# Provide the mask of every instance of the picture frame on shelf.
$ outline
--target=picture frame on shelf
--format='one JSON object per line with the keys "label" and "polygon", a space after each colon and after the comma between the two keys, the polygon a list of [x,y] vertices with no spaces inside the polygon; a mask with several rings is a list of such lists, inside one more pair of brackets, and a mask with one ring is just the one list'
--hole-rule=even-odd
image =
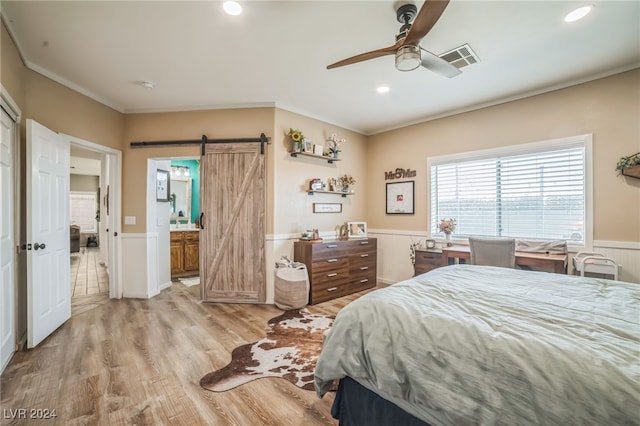
{"label": "picture frame on shelf", "polygon": [[170,186],[169,171],[165,170],[157,169],[156,178],[156,200],[160,202],[170,202]]}
{"label": "picture frame on shelf", "polygon": [[313,144],[311,140],[306,138],[303,141],[303,152],[309,153],[313,153]]}
{"label": "picture frame on shelf", "polygon": [[386,214],[415,214],[415,181],[407,181],[405,182],[386,183]]}
{"label": "picture frame on shelf", "polygon": [[367,237],[367,222],[347,222],[348,236],[350,239],[355,238],[363,238]]}
{"label": "picture frame on shelf", "polygon": [[342,211],[342,203],[313,203],[313,213],[341,213]]}
{"label": "picture frame on shelf", "polygon": [[324,147],[321,145],[316,144],[314,145],[313,146],[313,154],[316,155],[321,156],[323,155]]}

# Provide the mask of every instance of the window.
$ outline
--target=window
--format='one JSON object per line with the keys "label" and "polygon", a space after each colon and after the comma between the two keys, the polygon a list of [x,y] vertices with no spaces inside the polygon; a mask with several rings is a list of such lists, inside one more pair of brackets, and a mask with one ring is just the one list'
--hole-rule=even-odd
{"label": "window", "polygon": [[504,236],[526,239],[566,239],[570,244],[582,246],[591,242],[591,218],[589,214],[591,203],[590,186],[591,134],[557,140],[432,158],[427,162],[430,173],[430,229],[432,235],[442,235],[437,227],[441,219],[455,218],[457,223],[455,234],[459,236],[479,235],[486,236]]}
{"label": "window", "polygon": [[71,224],[80,226],[80,233],[93,233],[97,232],[96,210],[97,204],[96,197],[96,193],[92,192],[70,191],[70,216]]}

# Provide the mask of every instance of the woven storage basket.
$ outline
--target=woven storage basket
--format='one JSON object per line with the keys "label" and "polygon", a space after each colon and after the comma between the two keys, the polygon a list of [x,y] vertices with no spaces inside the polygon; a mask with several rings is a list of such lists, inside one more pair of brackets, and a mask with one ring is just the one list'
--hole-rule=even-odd
{"label": "woven storage basket", "polygon": [[295,268],[285,267],[275,269],[275,278],[274,301],[277,307],[284,310],[296,309],[305,307],[308,303],[309,291],[309,281],[306,266],[304,265]]}

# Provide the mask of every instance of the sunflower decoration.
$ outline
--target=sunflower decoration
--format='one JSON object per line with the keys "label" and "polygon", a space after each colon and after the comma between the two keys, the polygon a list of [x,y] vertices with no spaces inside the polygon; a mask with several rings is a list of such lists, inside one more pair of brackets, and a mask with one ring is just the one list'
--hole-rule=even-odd
{"label": "sunflower decoration", "polygon": [[294,142],[302,142],[304,139],[304,137],[301,131],[297,129],[290,128],[288,135]]}

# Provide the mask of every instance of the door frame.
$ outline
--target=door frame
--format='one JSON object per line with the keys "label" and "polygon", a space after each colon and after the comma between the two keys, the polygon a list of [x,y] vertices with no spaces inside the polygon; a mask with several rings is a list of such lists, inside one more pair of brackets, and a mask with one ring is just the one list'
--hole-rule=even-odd
{"label": "door frame", "polygon": [[109,230],[108,236],[109,240],[108,245],[109,246],[107,263],[109,274],[109,298],[114,299],[119,299],[123,297],[122,263],[121,246],[121,238],[117,238],[121,235],[121,194],[122,152],[118,150],[66,134],[60,133],[60,136],[68,140],[71,144],[87,150],[94,151],[104,155],[104,157],[109,156],[112,161],[108,161],[109,171],[109,208],[110,212],[107,226]]}
{"label": "door frame", "polygon": [[[170,162],[174,160],[196,160],[201,161],[202,157],[198,156],[192,156],[186,155],[188,156],[155,157],[149,158],[147,162],[147,167],[149,167],[149,161],[157,162],[160,161],[168,161]],[[147,195],[147,201],[146,210],[148,215],[151,210],[156,208],[152,205],[155,203],[155,193],[151,196]],[[164,265],[159,265],[159,268],[168,268],[169,272],[169,277],[171,277],[171,255],[169,251],[169,261]],[[162,232],[167,234],[168,239],[170,242],[171,228],[170,221],[167,221],[166,229],[163,229]],[[147,228],[149,225],[149,219],[147,216]],[[199,239],[199,244],[201,248],[201,242]],[[150,173],[149,168],[146,173]],[[159,269],[156,273],[160,274]],[[168,179],[171,180],[171,174]],[[155,173],[155,169],[151,172]],[[200,189],[198,187],[198,192]],[[193,198],[193,192],[192,195]]]}
{"label": "door frame", "polygon": [[[21,110],[2,84],[0,84],[0,103],[5,110],[15,122],[12,154],[13,165],[12,163],[13,173],[12,179],[13,195],[11,202],[11,207],[13,214],[13,244],[17,246],[20,239],[20,232],[22,221],[20,213],[20,151],[20,134],[22,114]],[[13,303],[14,331],[14,352],[19,349],[19,344],[24,338],[26,342],[26,329],[23,337],[19,333],[19,307],[18,303],[19,279],[19,271],[20,257],[14,253],[13,260]],[[11,357],[5,366],[0,366],[0,373],[10,361]]]}

